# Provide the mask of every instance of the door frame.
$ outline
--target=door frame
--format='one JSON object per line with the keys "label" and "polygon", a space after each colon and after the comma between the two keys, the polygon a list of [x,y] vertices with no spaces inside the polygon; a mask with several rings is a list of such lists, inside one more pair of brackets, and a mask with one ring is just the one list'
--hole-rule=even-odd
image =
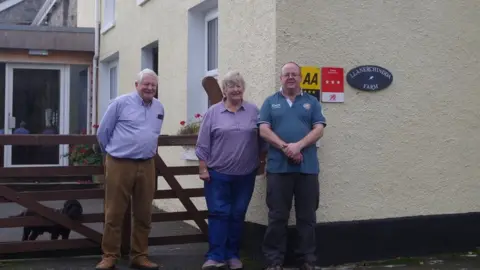
{"label": "door frame", "polygon": [[[32,69],[55,70],[59,70],[60,74],[60,83],[59,130],[58,129],[59,134],[69,134],[69,119],[70,103],[70,66],[65,64],[40,64],[18,63],[6,63],[5,82],[5,107],[4,130],[5,134],[12,134],[12,130],[9,127],[10,116],[13,114],[13,73],[15,69]],[[11,145],[4,145],[4,167],[37,167],[60,166],[68,166],[69,164],[67,155],[69,149],[69,145],[59,145],[59,164],[36,164],[14,165],[11,164],[12,160],[12,150]]]}

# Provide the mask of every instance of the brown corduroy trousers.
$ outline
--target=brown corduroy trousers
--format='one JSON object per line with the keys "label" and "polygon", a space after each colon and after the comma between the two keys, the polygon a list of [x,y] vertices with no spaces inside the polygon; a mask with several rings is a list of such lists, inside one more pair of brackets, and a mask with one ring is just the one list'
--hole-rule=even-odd
{"label": "brown corduroy trousers", "polygon": [[130,256],[132,260],[140,256],[147,256],[148,250],[148,237],[150,232],[151,226],[152,202],[154,197],[156,177],[154,159],[142,160],[120,159],[107,155],[105,161],[105,220],[104,233],[102,241],[103,257],[110,257],[119,258],[121,242],[122,226],[127,208],[131,197],[132,201],[133,223],[132,231]]}

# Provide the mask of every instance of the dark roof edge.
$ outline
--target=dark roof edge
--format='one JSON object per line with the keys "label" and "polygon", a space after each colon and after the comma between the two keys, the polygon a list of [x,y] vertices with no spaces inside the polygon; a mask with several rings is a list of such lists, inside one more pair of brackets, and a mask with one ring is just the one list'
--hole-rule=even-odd
{"label": "dark roof edge", "polygon": [[93,27],[66,27],[46,26],[42,26],[20,25],[14,25],[0,24],[0,30],[24,31],[46,32],[60,32],[81,33],[93,33],[95,32]]}

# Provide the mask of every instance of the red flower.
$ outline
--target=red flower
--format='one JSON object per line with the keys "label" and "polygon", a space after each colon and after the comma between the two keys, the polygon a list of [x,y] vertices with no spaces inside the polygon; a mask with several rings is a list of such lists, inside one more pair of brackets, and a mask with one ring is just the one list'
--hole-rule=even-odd
{"label": "red flower", "polygon": [[184,121],[182,121],[181,120],[180,125],[184,126],[186,122]]}
{"label": "red flower", "polygon": [[196,115],[195,113],[195,118],[200,118],[201,116],[198,112]]}
{"label": "red flower", "polygon": [[98,128],[100,126],[98,124],[94,124],[93,127],[94,128]]}

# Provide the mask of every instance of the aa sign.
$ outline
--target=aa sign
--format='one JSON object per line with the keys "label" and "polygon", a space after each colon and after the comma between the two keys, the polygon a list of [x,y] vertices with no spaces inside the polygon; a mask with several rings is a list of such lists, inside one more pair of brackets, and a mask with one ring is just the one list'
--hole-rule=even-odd
{"label": "aa sign", "polygon": [[317,67],[307,66],[303,66],[305,67],[301,67],[302,78],[301,87],[303,89],[309,89],[313,90],[316,89],[320,89],[320,69]]}
{"label": "aa sign", "polygon": [[301,86],[302,90],[312,95],[317,98],[318,101],[320,98],[320,81],[321,79],[320,68],[312,66],[302,66],[301,69],[302,77]]}

